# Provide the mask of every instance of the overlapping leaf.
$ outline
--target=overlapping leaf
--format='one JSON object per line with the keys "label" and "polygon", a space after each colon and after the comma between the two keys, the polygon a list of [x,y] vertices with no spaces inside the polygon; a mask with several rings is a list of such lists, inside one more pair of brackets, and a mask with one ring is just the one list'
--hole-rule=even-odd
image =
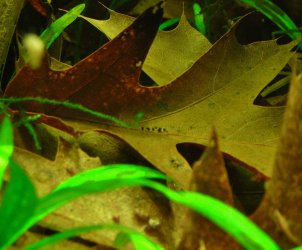
{"label": "overlapping leaf", "polygon": [[[191,26],[183,13],[179,24],[174,30],[168,31],[159,31],[152,45],[143,65],[143,70],[159,85],[164,85],[169,83],[181,75],[191,67],[195,61],[199,59],[211,46],[210,42],[200,33]],[[129,26],[134,20],[135,18],[109,10],[110,16],[109,20],[100,20],[84,17],[82,17],[103,32],[111,39],[115,37],[123,30]]]}
{"label": "overlapping leaf", "polygon": [[[159,241],[165,246],[172,244],[172,234],[170,234],[173,223],[172,215],[162,208],[160,202],[163,198],[156,197],[156,194],[138,187],[132,187],[82,197],[58,209],[44,219],[41,223],[44,227],[60,231],[74,227],[78,227],[86,225],[116,223],[128,226],[141,232],[147,228],[152,226],[156,234],[150,234],[153,239]],[[70,144],[63,140],[60,140],[55,161],[51,161],[23,149],[16,148],[14,158],[25,170],[35,185],[40,197],[46,195],[61,183],[65,181],[64,185],[61,184],[61,189],[68,187],[76,186],[86,178],[77,177],[77,183],[75,176],[71,184],[69,178],[75,175],[79,175],[83,171],[102,166],[99,158],[94,157],[90,157],[80,149],[75,146]],[[103,245],[111,246],[114,239],[118,231],[96,231],[85,233],[81,238]],[[59,207],[62,202],[59,198],[53,195],[53,201]],[[99,176],[104,178],[105,172],[93,174],[95,180]],[[107,179],[114,178],[114,170],[111,176],[107,173]],[[79,196],[78,192],[74,192],[75,197]],[[41,213],[46,213],[40,207]],[[109,188],[113,184],[107,184]],[[153,221],[157,221],[157,225]],[[142,173],[135,172],[141,175]]]}
{"label": "overlapping leaf", "polygon": [[139,111],[144,113],[144,118],[137,128],[125,129],[102,123],[80,122],[79,119],[94,120],[81,113],[34,103],[25,104],[27,110],[74,118],[70,124],[79,130],[91,129],[96,130],[104,130],[123,139],[160,170],[166,173],[184,186],[188,186],[191,169],[188,163],[178,152],[176,146],[182,143],[192,143],[204,145],[211,127],[215,126],[220,136],[221,148],[225,154],[242,162],[265,176],[270,176],[273,156],[278,135],[283,108],[260,107],[253,104],[254,100],[263,87],[269,83],[289,60],[293,44],[277,45],[276,41],[259,42],[248,45],[242,45],[237,42],[235,34],[236,26],[213,45],[214,46],[186,72],[170,84],[159,87],[143,87],[138,82],[141,66],[159,24],[160,13],[149,10],[139,18],[120,35],[69,70],[57,72],[49,69],[46,61],[39,71],[33,71],[26,67],[15,77],[6,90],[5,96],[40,96],[60,100],[69,100],[90,108],[131,122]]}

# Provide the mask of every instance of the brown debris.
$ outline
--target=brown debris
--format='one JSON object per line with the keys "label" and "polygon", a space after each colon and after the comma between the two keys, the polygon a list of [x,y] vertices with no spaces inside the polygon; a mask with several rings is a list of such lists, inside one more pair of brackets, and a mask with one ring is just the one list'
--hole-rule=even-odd
{"label": "brown debris", "polygon": [[297,73],[294,69],[286,110],[284,116],[281,134],[281,139],[277,153],[273,170],[272,178],[269,183],[264,200],[261,205],[252,218],[280,244],[283,249],[289,249],[302,243],[302,166],[302,128],[301,124],[302,116],[302,100],[301,96],[302,90],[302,73]]}
{"label": "brown debris", "polygon": [[[217,135],[215,129],[213,129],[209,145],[200,159],[193,164],[193,172],[191,182],[190,190],[196,192],[206,194],[221,200],[230,205],[233,205],[233,197],[231,188],[228,179],[227,173],[225,168],[224,161],[222,154],[219,150]],[[238,246],[229,236],[209,221],[190,209],[187,214],[187,221],[184,222],[185,226],[185,230],[181,241],[178,247],[179,250],[222,249],[233,249]]]}

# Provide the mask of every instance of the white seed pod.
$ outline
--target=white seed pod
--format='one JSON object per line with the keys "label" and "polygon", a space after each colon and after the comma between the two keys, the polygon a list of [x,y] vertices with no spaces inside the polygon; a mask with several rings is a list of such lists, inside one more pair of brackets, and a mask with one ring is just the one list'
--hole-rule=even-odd
{"label": "white seed pod", "polygon": [[45,52],[45,46],[43,42],[40,38],[40,37],[35,34],[28,34],[24,36],[23,43],[26,55],[24,57],[26,63],[33,69],[38,69],[41,65]]}

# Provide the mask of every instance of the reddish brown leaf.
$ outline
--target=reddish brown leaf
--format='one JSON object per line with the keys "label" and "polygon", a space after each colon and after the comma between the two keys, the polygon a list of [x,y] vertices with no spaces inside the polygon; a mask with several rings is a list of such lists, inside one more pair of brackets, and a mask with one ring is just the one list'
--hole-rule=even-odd
{"label": "reddish brown leaf", "polygon": [[227,172],[224,164],[224,160],[222,154],[219,149],[217,134],[214,128],[213,130],[210,141],[206,151],[205,151],[200,159],[193,164],[193,170],[190,188],[191,191],[207,194],[221,200],[230,205],[233,205],[233,199],[232,190],[231,190]]}
{"label": "reddish brown leaf", "polygon": [[37,12],[46,17],[50,14],[49,13],[42,2],[40,1],[42,0],[28,0],[28,1]]}
{"label": "reddish brown leaf", "polygon": [[[228,176],[225,168],[222,154],[219,150],[217,135],[215,130],[213,130],[209,145],[200,159],[193,164],[193,171],[190,186],[191,191],[207,194],[221,200],[230,205],[233,205],[233,197],[231,188],[228,180]],[[188,210],[184,228],[185,230],[178,248],[180,250],[190,250],[209,249],[217,250],[220,249],[233,249],[236,244],[229,236],[212,223],[200,215],[190,210]]]}
{"label": "reddish brown leaf", "polygon": [[[21,69],[19,73],[8,86],[5,92],[5,97],[13,96],[18,97],[30,96],[33,97],[41,96],[47,98],[62,101],[68,100],[72,102],[77,103],[94,110],[117,116],[125,112],[123,116],[135,114],[141,104],[138,101],[148,102],[149,91],[137,84],[142,65],[151,44],[157,31],[162,15],[162,8],[158,5],[148,10],[141,16],[127,29],[116,38],[96,51],[91,55],[68,70],[62,71],[55,71],[49,68],[48,58],[45,59],[41,67],[37,70],[32,70],[27,66]],[[81,112],[68,110],[60,108],[51,107],[37,103],[28,103],[24,105],[27,111],[41,112],[48,114],[59,114],[63,116],[91,119]],[[139,100],[131,101],[138,93],[140,97]],[[152,101],[148,106],[152,105]]]}

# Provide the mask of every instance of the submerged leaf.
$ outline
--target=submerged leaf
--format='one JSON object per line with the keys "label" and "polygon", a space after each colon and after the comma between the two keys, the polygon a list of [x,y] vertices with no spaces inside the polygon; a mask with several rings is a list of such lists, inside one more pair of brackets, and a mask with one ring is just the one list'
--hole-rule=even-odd
{"label": "submerged leaf", "polygon": [[272,177],[267,188],[266,194],[260,206],[252,218],[263,228],[269,232],[281,245],[282,249],[288,249],[302,244],[302,216],[301,212],[302,208],[302,203],[300,202],[302,198],[301,186],[302,182],[302,128],[301,124],[302,118],[302,100],[300,95],[302,90],[302,72],[299,73],[294,70],[291,81],[291,84],[282,126],[280,143],[277,151],[273,170]]}
{"label": "submerged leaf", "polygon": [[[176,147],[182,143],[194,143],[205,145],[210,129],[214,125],[220,135],[221,151],[227,156],[240,162],[253,170],[263,177],[269,177],[279,135],[280,122],[283,111],[282,107],[264,107],[255,105],[254,101],[260,92],[283,68],[293,54],[291,50],[295,44],[278,45],[275,40],[254,43],[247,45],[240,45],[236,38],[236,25],[226,34],[202,57],[186,72],[168,85],[157,87],[143,87],[138,82],[142,64],[160,22],[161,11],[153,13],[151,8],[120,35],[85,59],[68,70],[58,72],[48,68],[47,61],[37,73],[25,66],[9,84],[5,92],[5,96],[41,96],[53,99],[70,101],[132,123],[139,112],[145,114],[142,120],[131,129],[125,129],[102,123],[79,122],[79,120],[100,121],[88,115],[61,107],[56,108],[34,103],[26,103],[24,106],[27,110],[76,119],[78,120],[67,122],[78,131],[93,130],[106,131],[126,141],[150,162],[184,187],[188,187],[191,169],[187,161],[181,156]],[[57,88],[58,84],[62,87],[60,92]]]}
{"label": "submerged leaf", "polygon": [[63,32],[65,28],[73,22],[80,14],[85,8],[85,4],[80,4],[75,7],[69,11],[53,23],[40,35],[40,37],[44,43],[46,48],[49,48],[50,46],[57,37]]}
{"label": "submerged leaf", "polygon": [[[222,154],[219,150],[217,134],[214,128],[213,129],[209,144],[205,151],[203,153],[200,159],[194,162],[192,176],[190,184],[190,191],[206,194],[222,201],[229,205],[233,206],[233,196]],[[203,241],[208,249],[219,249],[232,248],[234,241],[224,232],[218,228],[199,214],[191,210],[187,210],[187,215],[184,220],[184,231],[178,249],[181,250],[200,250]]]}
{"label": "submerged leaf", "polygon": [[2,121],[0,127],[0,191],[1,189],[3,176],[10,159],[13,152],[13,136],[12,125],[9,118],[5,116]]}
{"label": "submerged leaf", "polygon": [[10,162],[11,176],[10,180],[5,190],[2,202],[0,208],[0,236],[0,249],[5,249],[11,244],[23,233],[25,229],[24,227],[29,220],[34,215],[38,200],[36,195],[35,190],[33,185],[29,179],[23,171],[14,161]]}
{"label": "submerged leaf", "polygon": [[[158,85],[164,85],[169,83],[177,78],[190,68],[194,62],[207,52],[211,45],[207,38],[205,37],[191,26],[187,20],[185,15],[183,14],[177,27],[170,31],[159,31],[152,45],[145,61],[143,64],[143,71],[147,73]],[[98,20],[81,16],[82,17],[107,35],[111,39],[115,38],[121,31],[130,25],[134,21],[133,17],[128,16],[109,10],[110,14],[110,19],[106,20]]]}

